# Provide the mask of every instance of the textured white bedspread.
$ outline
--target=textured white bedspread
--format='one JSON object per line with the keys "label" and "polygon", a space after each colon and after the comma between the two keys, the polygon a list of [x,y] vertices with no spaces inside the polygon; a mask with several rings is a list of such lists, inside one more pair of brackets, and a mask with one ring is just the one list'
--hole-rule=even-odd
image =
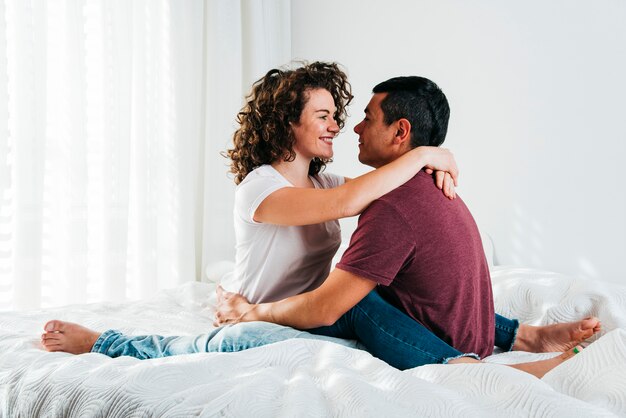
{"label": "textured white bedspread", "polygon": [[507,417],[522,416],[553,417],[626,416],[626,287],[575,280],[556,274],[527,269],[497,267],[492,272],[497,312],[539,325],[596,315],[603,321],[604,333],[581,353],[549,373],[541,380],[498,363],[513,363],[546,357],[527,353],[504,353],[491,356],[483,365],[431,365],[404,371],[394,369],[365,352],[315,340],[293,340],[234,354],[206,353],[143,361],[128,357],[113,359],[97,354],[74,355],[41,351],[37,345],[43,322],[55,318],[78,322],[96,329],[116,328],[131,333],[198,334],[212,327],[211,285],[194,283],[160,293],[152,299],[132,303],[80,305],[48,310],[14,313],[0,313],[0,414],[4,417],[81,417],[96,416],[119,417],[252,416],[256,417],[347,416],[384,416]]}

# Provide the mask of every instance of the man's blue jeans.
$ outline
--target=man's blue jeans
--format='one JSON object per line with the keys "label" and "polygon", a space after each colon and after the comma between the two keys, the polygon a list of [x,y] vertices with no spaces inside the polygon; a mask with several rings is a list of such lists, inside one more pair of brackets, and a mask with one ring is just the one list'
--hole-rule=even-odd
{"label": "man's blue jeans", "polygon": [[[251,322],[217,328],[209,333],[196,336],[127,336],[113,330],[104,331],[94,345],[92,351],[114,357],[127,355],[143,359],[201,352],[233,352],[261,346],[292,338],[320,339],[366,350],[392,366],[402,370],[427,364],[444,363],[461,356],[472,356],[478,358],[474,353],[463,353],[450,346],[422,325],[387,302],[374,290],[344,315],[332,326],[313,329],[306,332],[266,322]],[[496,314],[495,345],[507,351],[512,348],[519,325],[518,320],[511,320]]]}

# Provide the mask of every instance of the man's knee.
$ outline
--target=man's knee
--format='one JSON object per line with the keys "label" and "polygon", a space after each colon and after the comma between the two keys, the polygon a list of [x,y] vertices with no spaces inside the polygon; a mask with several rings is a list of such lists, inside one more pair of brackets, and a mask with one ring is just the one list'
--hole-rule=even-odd
{"label": "man's knee", "polygon": [[382,300],[381,296],[379,294],[376,289],[374,289],[367,294],[357,305],[361,305],[361,306],[365,305],[372,304],[380,303]]}

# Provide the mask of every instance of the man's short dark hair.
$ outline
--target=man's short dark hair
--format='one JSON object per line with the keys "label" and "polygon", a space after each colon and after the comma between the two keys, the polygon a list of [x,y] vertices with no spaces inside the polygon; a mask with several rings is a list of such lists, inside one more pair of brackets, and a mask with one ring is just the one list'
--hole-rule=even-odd
{"label": "man's short dark hair", "polygon": [[433,82],[427,78],[415,76],[405,76],[392,78],[377,85],[373,88],[373,93],[388,93],[381,103],[385,123],[388,125],[402,118],[407,119],[411,125],[411,149],[423,145],[440,146],[445,140],[450,112],[448,102],[442,90]]}

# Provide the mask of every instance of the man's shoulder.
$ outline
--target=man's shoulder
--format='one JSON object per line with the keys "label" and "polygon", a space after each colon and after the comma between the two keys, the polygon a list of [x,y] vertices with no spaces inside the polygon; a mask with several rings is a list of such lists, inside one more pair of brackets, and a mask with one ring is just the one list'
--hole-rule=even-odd
{"label": "man's shoulder", "polygon": [[359,225],[369,226],[373,229],[387,225],[391,223],[403,222],[404,218],[402,211],[401,205],[398,204],[399,201],[386,195],[372,202],[361,214],[359,218]]}
{"label": "man's shoulder", "polygon": [[412,178],[400,186],[377,199],[372,204],[379,202],[383,202],[394,207],[398,202],[405,202],[418,196],[422,196],[422,194],[430,192],[434,189],[438,190],[431,175],[427,174],[424,171],[420,171]]}
{"label": "man's shoulder", "polygon": [[433,177],[421,170],[418,174],[402,185],[381,197],[370,204],[364,214],[371,210],[377,216],[381,213],[391,212],[412,222],[416,219],[423,219],[424,217],[439,216],[453,216],[465,206],[462,200],[459,196],[452,200],[448,199],[436,185]]}

